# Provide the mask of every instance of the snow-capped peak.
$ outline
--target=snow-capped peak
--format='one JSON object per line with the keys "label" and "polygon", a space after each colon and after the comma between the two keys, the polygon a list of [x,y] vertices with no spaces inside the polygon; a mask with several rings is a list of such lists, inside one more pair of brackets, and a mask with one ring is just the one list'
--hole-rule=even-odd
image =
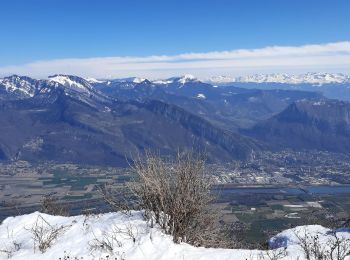
{"label": "snow-capped peak", "polygon": [[4,88],[8,93],[16,93],[22,95],[20,96],[32,97],[34,96],[36,89],[36,80],[24,76],[12,75],[13,76],[6,77],[0,80],[0,87]]}
{"label": "snow-capped peak", "polygon": [[63,86],[76,91],[81,92],[93,92],[94,89],[89,82],[82,78],[76,76],[66,75],[58,74],[60,75],[49,76],[49,82],[52,82],[57,83]]}
{"label": "snow-capped peak", "polygon": [[192,76],[194,75],[188,74],[184,74],[186,75],[181,76],[178,80],[179,83],[184,84],[190,81],[195,81],[197,80],[196,77]]}
{"label": "snow-capped peak", "polygon": [[134,83],[140,83],[146,80],[145,78],[140,78],[136,77],[131,81]]}

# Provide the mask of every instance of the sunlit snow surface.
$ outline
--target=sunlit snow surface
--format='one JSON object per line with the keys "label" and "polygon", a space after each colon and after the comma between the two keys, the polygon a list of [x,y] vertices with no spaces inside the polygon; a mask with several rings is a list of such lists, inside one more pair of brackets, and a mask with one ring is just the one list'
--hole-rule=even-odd
{"label": "sunlit snow surface", "polygon": [[[184,243],[180,244],[174,244],[171,237],[162,233],[158,228],[150,228],[143,219],[141,212],[134,212],[130,215],[119,213],[110,213],[98,215],[66,217],[53,216],[37,212],[27,215],[7,218],[0,226],[0,251],[13,251],[11,259],[63,259],[65,255],[72,259],[114,259],[162,259],[166,260],[179,259],[194,260],[229,259],[260,259],[262,251],[253,250],[197,248]],[[44,253],[34,249],[34,243],[31,230],[35,224],[47,230],[61,228],[61,232],[50,248]],[[281,233],[271,240],[270,244],[288,246],[288,255],[285,259],[304,259],[300,250],[295,244],[295,238],[293,230],[288,230]],[[328,229],[318,226],[297,227],[297,229],[306,228],[313,233],[317,232],[326,237]],[[109,252],[98,247],[99,242],[107,239],[113,244],[113,252]],[[0,259],[7,259],[8,255],[4,252],[0,255]],[[14,250],[14,243],[21,245],[18,251]],[[348,233],[343,233],[348,236]]]}
{"label": "sunlit snow surface", "polygon": [[80,89],[85,90],[86,87],[83,85],[77,82],[72,80],[68,77],[63,75],[58,75],[50,78],[50,80],[58,83],[62,85],[67,87],[76,88]]}

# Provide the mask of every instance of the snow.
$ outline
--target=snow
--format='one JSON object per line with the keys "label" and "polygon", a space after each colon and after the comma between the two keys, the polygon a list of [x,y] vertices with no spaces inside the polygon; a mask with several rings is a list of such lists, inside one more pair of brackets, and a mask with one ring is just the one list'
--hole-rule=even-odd
{"label": "snow", "polygon": [[325,105],[325,102],[323,101],[316,101],[311,104],[314,106],[320,106]]}
{"label": "snow", "polygon": [[[157,228],[150,228],[143,219],[141,212],[134,212],[130,217],[121,213],[109,213],[101,215],[65,217],[53,216],[36,212],[31,214],[15,217],[6,218],[0,227],[0,243],[2,250],[6,250],[10,249],[14,242],[21,245],[20,249],[12,255],[11,259],[25,260],[38,259],[56,259],[63,258],[65,253],[72,259],[75,257],[87,259],[105,259],[107,255],[116,257],[124,255],[124,259],[165,259],[169,260],[174,259],[238,259],[243,255],[247,257],[252,254],[257,254],[257,251],[220,249],[210,249],[198,248],[185,244],[174,244],[171,237],[164,234]],[[64,227],[62,232],[45,254],[33,249],[34,243],[30,229],[34,226],[37,221],[39,221],[39,227],[42,223],[46,223],[55,228]],[[98,244],[97,240],[103,240],[103,237],[113,241],[114,248],[113,252],[105,251],[94,247]],[[130,230],[135,237],[135,241],[127,234]],[[1,259],[6,259],[6,255],[0,255]]]}
{"label": "snow", "polygon": [[318,208],[322,208],[322,204],[321,206],[320,202],[316,202],[308,201],[310,202],[306,202],[306,203],[309,207]]}
{"label": "snow", "polygon": [[86,80],[86,81],[90,83],[104,83],[105,81],[98,80],[94,78],[90,77],[84,79]]}
{"label": "snow", "polygon": [[131,77],[127,78],[123,78],[113,80],[117,82],[122,82],[135,83],[137,84],[142,82],[146,80],[145,78]]}
{"label": "snow", "polygon": [[[297,256],[301,256],[300,260],[305,258],[301,249],[300,244],[300,238],[304,239],[306,238],[311,244],[316,236],[322,247],[325,251],[329,251],[331,245],[335,238],[331,234],[332,230],[318,225],[309,225],[307,226],[300,226],[290,229],[284,231],[278,234],[269,240],[269,244],[270,248],[275,248],[286,247],[289,255],[296,257],[291,259],[297,259]],[[349,229],[338,229],[336,233],[339,238],[350,239]],[[349,256],[344,259],[349,260],[350,256]],[[345,244],[346,243],[342,244],[349,246],[349,243]]]}
{"label": "snow", "polygon": [[4,87],[6,91],[7,92],[11,93],[16,92],[21,92],[26,96],[33,97],[35,92],[35,86],[33,85],[28,81],[27,80],[15,75],[12,76],[7,78],[5,78],[0,80],[0,87]]}
{"label": "snow", "polygon": [[198,93],[196,97],[199,99],[206,99],[206,96],[204,94],[200,93],[199,94]]}
{"label": "snow", "polygon": [[50,77],[50,81],[56,82],[64,86],[74,88],[85,90],[86,90],[86,87],[83,85],[77,82],[72,80],[67,76],[62,75],[58,75],[56,76]]}
{"label": "snow", "polygon": [[185,75],[179,78],[178,82],[182,84],[184,84],[190,81],[195,81],[196,79],[193,75],[189,74],[185,74]]}
{"label": "snow", "polygon": [[146,80],[145,78],[141,78],[135,77],[132,82],[135,83],[141,83]]}
{"label": "snow", "polygon": [[[118,258],[139,260],[146,259],[172,260],[179,259],[193,260],[250,259],[269,259],[266,255],[266,251],[235,249],[220,249],[196,247],[186,244],[174,244],[171,237],[165,234],[157,227],[152,228],[143,220],[142,212],[136,211],[129,215],[121,213],[109,213],[96,215],[65,217],[48,215],[37,212],[29,214],[5,219],[0,226],[0,253],[0,259],[7,259],[8,255],[1,250],[12,252],[9,259],[22,260],[43,259],[58,259],[68,255],[70,259],[108,259]],[[313,234],[322,234],[321,238],[325,241],[329,229],[318,226],[305,226],[282,232],[269,241],[270,245],[274,247],[287,246],[288,255],[284,259],[304,259],[297,243],[296,231],[308,230]],[[38,249],[34,250],[34,242],[31,230],[36,225],[47,230],[60,228],[59,235],[45,252],[41,253]],[[99,246],[101,241],[109,241],[108,245],[113,245],[113,251],[108,251]],[[350,235],[343,232],[344,236]]]}
{"label": "snow", "polygon": [[219,76],[213,76],[205,80],[205,81],[209,83],[220,84],[227,83],[231,83],[235,81],[235,79],[236,78],[227,76],[221,75]]}
{"label": "snow", "polygon": [[298,205],[290,204],[286,204],[288,205],[284,205],[284,207],[293,208],[303,208],[306,206],[302,205]]}
{"label": "snow", "polygon": [[299,217],[297,212],[292,212],[294,213],[289,213],[285,215],[286,218],[293,219],[299,219],[302,217]]}
{"label": "snow", "polygon": [[169,80],[163,80],[160,79],[152,81],[152,83],[157,84],[164,85],[173,83],[173,80],[167,79]]}
{"label": "snow", "polygon": [[[215,86],[228,84],[237,82],[238,83],[270,83],[293,84],[311,84],[316,86],[319,85],[335,83],[339,84],[346,83],[350,83],[350,76],[345,75],[340,73],[332,73],[312,72],[297,75],[282,73],[262,74],[258,74],[235,77],[223,75],[204,78],[202,80]],[[152,83],[161,85],[165,85],[177,82],[181,84],[185,84],[192,81],[199,81],[196,77],[190,74],[186,74],[182,76],[166,79],[161,79],[153,80]],[[126,82],[140,83],[146,80],[145,78],[131,77],[129,78],[116,79],[117,81]],[[100,83],[104,81],[99,81],[93,78],[86,78],[87,81],[91,83]]]}
{"label": "snow", "polygon": [[281,74],[277,73],[273,74],[259,74],[243,76],[239,77],[219,76],[215,76],[205,80],[210,83],[217,84],[226,84],[235,82],[246,83],[270,83],[293,84],[304,84],[321,85],[335,83],[341,84],[344,83],[350,83],[350,77],[346,75],[339,73],[331,73],[309,72],[309,73],[297,75],[287,74]]}
{"label": "snow", "polygon": [[255,97],[249,97],[248,100],[250,102],[258,102],[259,100],[259,98]]}
{"label": "snow", "polygon": [[[301,236],[306,233],[312,234],[316,235],[317,234],[321,237],[322,241],[323,239],[327,239],[330,237],[326,234],[331,230],[322,226],[318,225],[310,225],[306,226],[299,226],[295,228],[286,230],[278,234],[269,240],[269,245],[272,247],[289,246],[293,246],[297,245],[299,240],[297,236]],[[350,234],[346,233],[345,234],[345,235],[350,237]]]}

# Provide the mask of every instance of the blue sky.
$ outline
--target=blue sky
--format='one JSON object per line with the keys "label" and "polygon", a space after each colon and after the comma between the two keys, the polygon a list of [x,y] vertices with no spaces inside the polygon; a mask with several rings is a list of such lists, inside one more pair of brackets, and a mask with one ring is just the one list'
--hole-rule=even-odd
{"label": "blue sky", "polygon": [[[40,61],[47,61],[61,59],[77,59],[107,57],[121,57],[125,56],[142,57],[166,55],[171,56],[187,53],[203,53],[224,51],[261,49],[270,46],[299,46],[346,42],[350,41],[350,1],[346,0],[194,0],[158,0],[126,0],[122,1],[114,0],[0,0],[0,29],[1,33],[0,54],[0,73],[4,74],[14,72],[19,68],[19,72],[25,72],[22,65]],[[330,68],[332,70],[348,71],[342,63]],[[154,76],[172,74],[169,68],[167,73],[155,73]],[[137,70],[143,75],[150,71]],[[183,71],[175,68],[173,73]],[[125,74],[133,72],[129,69]],[[96,76],[104,76],[102,72]],[[28,75],[33,71],[28,70]]]}

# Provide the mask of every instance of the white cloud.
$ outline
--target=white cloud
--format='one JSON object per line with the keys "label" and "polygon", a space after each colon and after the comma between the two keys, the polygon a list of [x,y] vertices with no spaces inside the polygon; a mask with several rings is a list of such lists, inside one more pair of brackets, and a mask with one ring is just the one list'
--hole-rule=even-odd
{"label": "white cloud", "polygon": [[112,78],[119,77],[138,76],[150,78],[160,78],[189,73],[193,74],[199,77],[204,77],[223,74],[233,76],[257,73],[271,73],[275,72],[296,73],[302,73],[310,71],[318,71],[339,72],[350,74],[350,41],[323,44],[318,44],[298,46],[275,46],[256,49],[242,49],[227,51],[200,53],[188,53],[170,56],[122,57],[104,57],[77,59],[64,59],[41,61],[37,61],[30,63],[21,65],[0,67],[0,76],[15,74],[26,75],[43,78],[56,73],[74,74],[82,76],[89,76],[99,78]]}

